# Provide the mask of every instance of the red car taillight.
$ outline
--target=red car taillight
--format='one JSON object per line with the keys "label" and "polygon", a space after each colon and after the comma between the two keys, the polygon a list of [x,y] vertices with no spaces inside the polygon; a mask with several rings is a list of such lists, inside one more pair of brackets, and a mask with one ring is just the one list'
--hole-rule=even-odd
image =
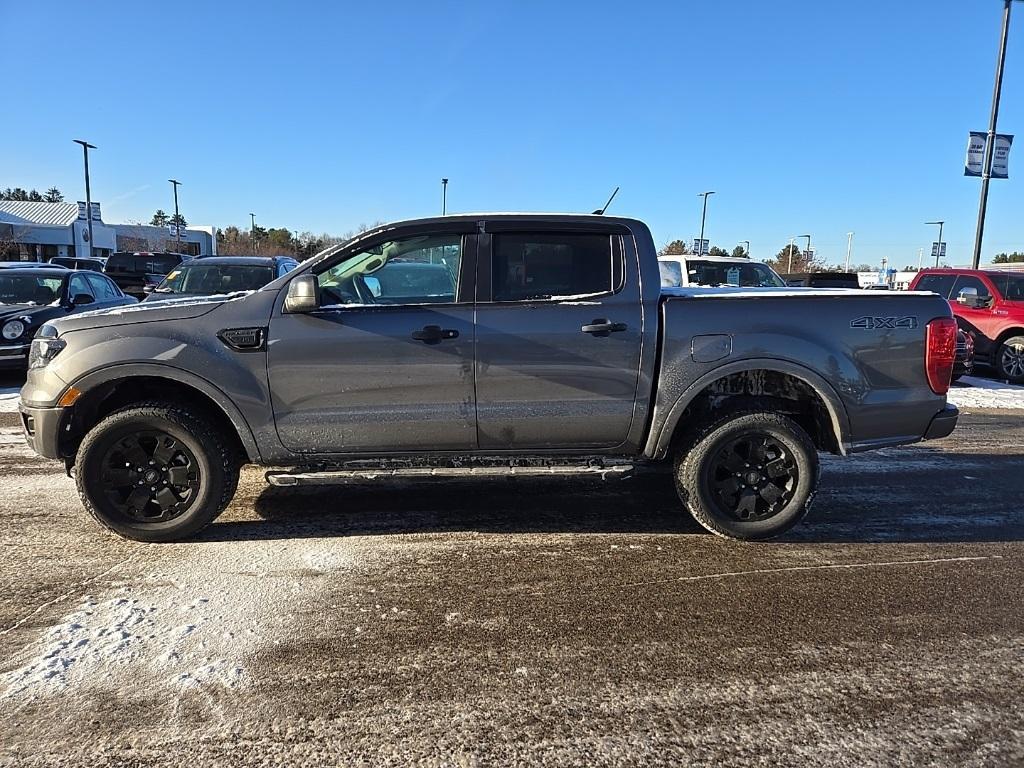
{"label": "red car taillight", "polygon": [[925,365],[929,385],[936,394],[946,394],[949,389],[956,352],[957,326],[955,321],[950,318],[937,318],[928,323],[926,334],[926,354]]}

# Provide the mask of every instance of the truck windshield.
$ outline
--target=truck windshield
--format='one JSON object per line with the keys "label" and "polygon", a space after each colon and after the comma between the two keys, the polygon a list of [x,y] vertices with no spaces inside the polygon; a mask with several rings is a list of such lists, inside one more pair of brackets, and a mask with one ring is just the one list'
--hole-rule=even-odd
{"label": "truck windshield", "polygon": [[210,295],[260,289],[274,278],[271,266],[227,264],[211,264],[193,263],[178,268],[170,273],[153,293],[170,294]]}
{"label": "truck windshield", "polygon": [[723,262],[686,259],[689,285],[713,286],[762,287],[784,287],[785,283],[767,266],[758,262],[746,263]]}
{"label": "truck windshield", "polygon": [[60,278],[22,274],[6,274],[0,273],[0,304],[25,304],[44,305],[52,303],[60,296],[62,280]]}

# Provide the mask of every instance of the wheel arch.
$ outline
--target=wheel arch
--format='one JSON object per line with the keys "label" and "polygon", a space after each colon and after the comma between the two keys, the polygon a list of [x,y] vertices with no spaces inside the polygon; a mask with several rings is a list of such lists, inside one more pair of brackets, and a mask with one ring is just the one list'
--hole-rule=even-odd
{"label": "wheel arch", "polygon": [[[801,365],[787,361],[768,359],[747,359],[720,366],[699,377],[676,398],[658,432],[650,437],[646,450],[647,454],[657,459],[663,459],[674,445],[705,416],[723,406],[716,406],[715,400],[739,400],[768,407],[775,405],[779,412],[797,416],[796,420],[810,435],[819,449],[846,456],[852,441],[849,418],[845,405],[833,386],[817,373]],[[778,407],[791,403],[801,406],[794,412],[789,407]],[[810,396],[805,402],[800,396]]]}
{"label": "wheel arch", "polygon": [[69,421],[61,429],[62,454],[73,457],[84,434],[101,419],[118,408],[134,403],[163,399],[179,404],[191,404],[214,420],[235,444],[240,453],[253,463],[258,463],[261,459],[258,445],[248,424],[238,409],[225,393],[204,379],[181,369],[158,363],[148,363],[139,365],[118,365],[92,372],[73,382],[72,386],[82,393],[74,403]]}

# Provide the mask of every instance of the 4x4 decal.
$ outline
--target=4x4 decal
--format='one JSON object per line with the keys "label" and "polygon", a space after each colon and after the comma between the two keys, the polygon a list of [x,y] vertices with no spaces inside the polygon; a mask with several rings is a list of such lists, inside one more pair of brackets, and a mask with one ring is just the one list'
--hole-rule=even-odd
{"label": "4x4 decal", "polygon": [[918,319],[914,316],[892,317],[861,316],[851,321],[850,328],[875,329],[916,329],[918,326]]}

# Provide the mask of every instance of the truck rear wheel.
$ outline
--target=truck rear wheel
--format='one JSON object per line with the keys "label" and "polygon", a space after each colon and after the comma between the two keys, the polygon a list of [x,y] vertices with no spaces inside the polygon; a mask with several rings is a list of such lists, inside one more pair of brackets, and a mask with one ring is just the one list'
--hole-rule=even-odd
{"label": "truck rear wheel", "polygon": [[791,419],[772,412],[747,412],[731,415],[709,424],[684,445],[676,458],[675,478],[678,494],[693,516],[704,528],[718,535],[741,540],[763,540],[779,535],[800,521],[808,512],[819,482],[819,464],[815,446],[805,431]]}
{"label": "truck rear wheel", "polygon": [[1015,384],[1024,383],[1024,336],[1016,336],[1007,339],[997,347],[995,361],[999,376]]}
{"label": "truck rear wheel", "polygon": [[98,522],[121,536],[141,541],[156,542],[179,540],[193,535],[210,523],[227,506],[237,487],[240,461],[228,442],[205,420],[185,407],[163,403],[146,403],[127,407],[108,416],[88,432],[78,451],[76,477],[78,492],[85,507]]}

